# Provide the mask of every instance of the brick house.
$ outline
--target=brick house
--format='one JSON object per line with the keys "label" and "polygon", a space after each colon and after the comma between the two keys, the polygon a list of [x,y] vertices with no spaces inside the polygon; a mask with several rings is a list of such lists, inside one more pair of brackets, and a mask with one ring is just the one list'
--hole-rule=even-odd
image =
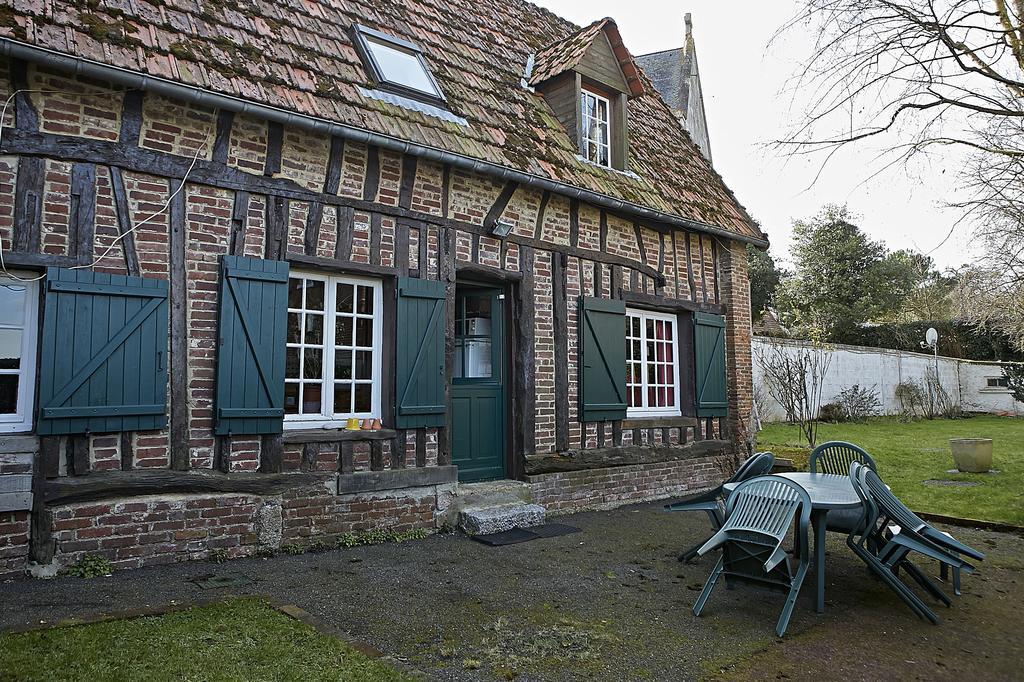
{"label": "brick house", "polygon": [[715,483],[742,451],[750,405],[750,328],[745,243],[766,245],[765,237],[691,142],[623,44],[610,18],[581,28],[529,3],[468,0],[356,3],[348,0],[207,2],[98,0],[89,3],[0,1],[0,86],[7,95],[0,148],[0,573],[68,564],[89,553],[104,554],[119,568],[204,557],[216,549],[240,556],[378,527],[433,528],[449,522],[479,481],[510,481],[508,491],[555,513],[663,497]]}

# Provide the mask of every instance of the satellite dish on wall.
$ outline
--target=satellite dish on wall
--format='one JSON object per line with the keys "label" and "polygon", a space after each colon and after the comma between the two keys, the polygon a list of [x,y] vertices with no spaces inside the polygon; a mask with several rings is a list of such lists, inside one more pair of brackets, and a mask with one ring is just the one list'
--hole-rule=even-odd
{"label": "satellite dish on wall", "polygon": [[938,331],[934,328],[929,328],[926,332],[925,339],[928,346],[934,348],[936,347],[938,339]]}

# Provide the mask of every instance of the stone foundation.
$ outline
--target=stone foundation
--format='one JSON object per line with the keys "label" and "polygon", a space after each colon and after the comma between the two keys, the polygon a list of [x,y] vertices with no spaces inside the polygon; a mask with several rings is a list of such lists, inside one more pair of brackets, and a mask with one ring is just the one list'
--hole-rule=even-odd
{"label": "stone foundation", "polygon": [[733,471],[733,456],[726,455],[701,458],[692,458],[664,462],[532,475],[525,478],[533,488],[534,501],[545,507],[549,515],[574,513],[578,511],[610,509],[626,504],[651,501],[690,493],[716,486]]}

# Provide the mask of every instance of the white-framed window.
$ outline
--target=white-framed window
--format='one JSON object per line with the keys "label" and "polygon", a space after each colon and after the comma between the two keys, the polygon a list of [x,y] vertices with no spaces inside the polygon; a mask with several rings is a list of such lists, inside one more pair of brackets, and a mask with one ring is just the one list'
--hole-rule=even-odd
{"label": "white-framed window", "polygon": [[583,155],[586,160],[605,167],[611,167],[610,139],[610,129],[611,107],[608,99],[584,88],[581,92],[581,103]]}
{"label": "white-framed window", "polygon": [[986,379],[986,388],[990,390],[999,391],[1009,391],[1009,384],[1007,378],[1004,376],[988,376]]}
{"label": "white-framed window", "polygon": [[348,418],[380,418],[382,288],[380,280],[349,276],[339,276],[292,272],[289,277],[286,366],[285,379],[285,425],[289,428],[303,427],[310,428],[339,425]]}
{"label": "white-framed window", "polygon": [[[31,431],[33,422],[32,417],[35,385],[38,301],[38,282],[24,282],[0,276],[0,431],[5,433]],[[27,273],[26,278],[33,277]]]}
{"label": "white-framed window", "polygon": [[677,345],[677,321],[674,315],[635,309],[626,309],[627,414],[632,417],[645,416],[680,416],[679,379]]}

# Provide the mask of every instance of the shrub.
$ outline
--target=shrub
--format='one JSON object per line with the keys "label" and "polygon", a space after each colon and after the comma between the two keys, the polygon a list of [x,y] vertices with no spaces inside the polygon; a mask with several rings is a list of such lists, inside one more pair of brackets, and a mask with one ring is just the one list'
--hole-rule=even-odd
{"label": "shrub", "polygon": [[819,421],[831,423],[841,423],[847,421],[847,413],[843,406],[837,402],[831,402],[821,406],[818,416]]}
{"label": "shrub", "polygon": [[63,571],[65,575],[83,578],[90,578],[104,576],[111,574],[113,569],[110,561],[101,555],[88,554],[82,557],[76,562]]}
{"label": "shrub", "polygon": [[838,394],[836,401],[845,414],[845,420],[856,422],[865,422],[869,417],[878,415],[881,406],[881,402],[878,397],[876,385],[867,389],[856,384],[845,389]]}

